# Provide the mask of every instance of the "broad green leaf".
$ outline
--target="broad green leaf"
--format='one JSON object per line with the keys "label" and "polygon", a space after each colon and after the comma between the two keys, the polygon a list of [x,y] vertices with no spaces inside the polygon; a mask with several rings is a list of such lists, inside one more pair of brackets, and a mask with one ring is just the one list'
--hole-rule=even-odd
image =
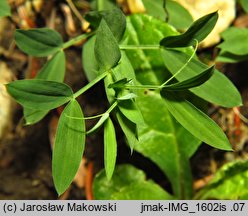
{"label": "broad green leaf", "polygon": [[206,82],[213,74],[214,70],[214,66],[211,67],[205,70],[197,75],[193,77],[188,79],[181,82],[176,82],[178,83],[163,86],[163,90],[176,91],[186,90],[192,88],[199,86]]}
{"label": "broad green leaf", "polygon": [[59,33],[51,29],[47,28],[36,28],[38,29],[22,30],[20,29],[16,30],[15,35],[15,40],[17,44],[17,45],[21,50],[30,55],[40,57],[47,56],[55,53],[61,49],[63,44],[63,41]]}
{"label": "broad green leaf", "polygon": [[87,130],[87,134],[89,134],[93,133],[103,125],[105,121],[109,118],[109,113],[104,113],[96,124],[88,131]]}
{"label": "broad green leaf", "polygon": [[[193,89],[190,89],[191,92],[203,99],[212,103],[225,107],[230,107],[239,106],[243,103],[240,95],[237,89],[225,75],[221,73],[216,69],[213,76],[206,82],[202,85]],[[161,51],[164,61],[165,66],[169,69],[172,74],[175,74],[179,69],[183,67],[188,60],[190,56],[185,53],[179,51],[163,49]],[[206,70],[208,66],[193,58],[182,71],[182,72],[175,77],[180,81],[191,78],[196,75],[200,73],[201,71]]]}
{"label": "broad green leaf", "polygon": [[80,106],[76,100],[72,100],[65,108],[62,113],[60,117],[56,134],[55,138],[55,142],[53,151],[52,166],[52,170],[55,187],[60,196],[69,186],[73,180],[82,159],[85,143],[85,123],[83,117],[84,117]]}
{"label": "broad green leaf", "polygon": [[[63,51],[60,51],[54,55],[42,68],[39,72],[36,77],[38,79],[50,80],[51,81],[63,82],[65,74],[65,55]],[[49,111],[48,109],[47,111],[35,110],[29,109],[24,107],[24,114],[25,120],[27,125],[36,123],[46,116]]]}
{"label": "broad green leaf", "polygon": [[107,24],[103,18],[96,33],[95,50],[94,48],[95,53],[95,57],[101,71],[106,71],[112,68],[117,65],[121,57],[121,53],[117,42]]}
{"label": "broad green leaf", "polygon": [[108,118],[105,123],[104,126],[104,161],[106,176],[108,180],[110,180],[114,172],[116,162],[117,152],[117,144],[116,140],[115,129],[111,119],[109,118]]}
{"label": "broad green leaf", "polygon": [[124,116],[137,125],[143,125],[144,123],[144,119],[141,112],[140,113],[140,109],[134,101],[130,99],[131,100],[127,100],[121,101],[118,103],[118,107],[120,111],[121,111]]}
{"label": "broad green leaf", "polygon": [[161,94],[165,101],[167,107],[170,112],[181,125],[187,130],[195,136],[204,142],[216,148],[226,150],[233,150],[226,136],[222,130],[214,121],[201,111],[188,101],[179,95],[175,93],[162,90]]}
{"label": "broad green leaf", "polygon": [[8,4],[7,0],[1,0],[0,3],[0,17],[9,16],[11,15],[11,10],[9,5]]}
{"label": "broad green leaf", "polygon": [[246,55],[237,55],[226,52],[220,52],[216,59],[214,60],[217,62],[233,63],[235,63],[247,60],[248,58],[248,54]]}
{"label": "broad green leaf", "polygon": [[246,13],[248,13],[248,1],[246,0],[239,0],[239,2]]}
{"label": "broad green leaf", "polygon": [[[93,185],[93,191],[95,199],[100,200],[123,199],[144,199],[142,200],[149,199],[173,199],[173,197],[161,188],[156,184],[149,180],[148,182],[144,172],[130,165],[124,164],[126,165],[120,165],[116,167],[114,174],[110,182],[106,177],[104,170],[103,170],[97,174],[94,180]],[[128,197],[123,194],[127,193]],[[130,187],[130,190],[127,188]]]}
{"label": "broad green leaf", "polygon": [[[166,0],[166,7],[168,14],[168,23],[178,29],[184,29],[190,26],[193,21],[193,19],[189,12],[182,6],[178,3],[172,0]],[[167,15],[163,7],[163,1],[165,0],[158,0],[154,1],[148,0],[142,0],[146,9],[146,13],[153,16],[153,17],[161,19],[163,21],[165,20]]]}
{"label": "broad green leaf", "polygon": [[242,28],[230,27],[221,34],[222,37],[224,41],[217,47],[221,48],[221,54],[224,53],[228,53],[241,56],[248,55],[248,29],[244,28]]}
{"label": "broad green leaf", "polygon": [[145,181],[143,182],[133,183],[124,187],[119,190],[121,191],[115,192],[113,195],[112,193],[111,199],[116,200],[170,200],[174,198],[164,190],[157,184],[152,181]]}
{"label": "broad green leaf", "polygon": [[96,28],[98,27],[100,23],[102,18],[105,20],[109,28],[113,34],[118,43],[122,38],[126,28],[126,18],[122,11],[118,8],[114,8],[116,9],[101,11],[96,11],[90,12],[86,15],[86,19],[90,22],[93,27]]}
{"label": "broad green leaf", "polygon": [[10,83],[6,85],[8,93],[19,103],[23,106],[31,109],[38,110],[50,110],[64,104],[72,99],[73,93],[71,89],[68,85],[54,81],[50,81],[34,79],[32,80],[18,80]]}
{"label": "broad green leaf", "polygon": [[[146,124],[138,128],[139,141],[134,145],[134,149],[157,164],[169,179],[172,185],[173,192],[178,199],[192,198],[192,185],[191,172],[189,163],[189,159],[197,149],[201,142],[176,122],[167,109],[164,101],[159,94],[153,91],[141,90],[137,92],[138,96],[136,100],[140,108]],[[172,75],[164,68],[164,64],[159,50],[126,50],[127,55],[135,71],[138,82],[134,85],[143,84],[160,85]],[[178,34],[171,26],[161,21],[146,15],[133,15],[127,18],[127,31],[126,35],[129,39],[127,44],[144,45],[158,44],[163,37]],[[133,79],[129,75],[128,78]]]}
{"label": "broad green leaf", "polygon": [[248,161],[235,161],[226,164],[218,170],[211,181],[201,190],[195,195],[195,199],[216,199],[227,200],[225,199],[236,200],[242,198],[242,199],[247,198],[248,190],[247,186],[248,182]]}
{"label": "broad green leaf", "polygon": [[205,39],[207,35],[211,32],[215,25],[218,19],[218,14],[219,13],[216,12],[209,14],[202,17],[194,22],[186,32],[182,34],[177,36],[173,36],[165,37],[165,38],[161,40],[160,45],[168,48],[179,47],[183,47],[192,46],[195,44],[195,40],[199,41],[200,42]]}

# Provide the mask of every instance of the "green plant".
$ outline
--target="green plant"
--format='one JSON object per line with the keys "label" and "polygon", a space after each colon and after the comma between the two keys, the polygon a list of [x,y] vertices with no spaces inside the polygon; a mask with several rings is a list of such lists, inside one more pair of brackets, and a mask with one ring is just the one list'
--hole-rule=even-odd
{"label": "green plant", "polygon": [[[115,129],[112,119],[116,119],[125,135],[131,151],[136,150],[156,163],[165,173],[173,184],[173,197],[151,182],[145,182],[144,177],[140,178],[147,190],[156,190],[160,198],[171,198],[188,199],[192,197],[191,177],[189,163],[189,159],[198,147],[202,141],[216,148],[226,150],[233,150],[224,133],[213,120],[208,117],[204,112],[206,101],[226,107],[238,106],[242,104],[240,95],[231,82],[219,71],[200,62],[195,55],[198,45],[213,29],[218,18],[217,12],[206,15],[193,23],[186,32],[180,34],[168,24],[162,21],[146,15],[134,15],[126,18],[120,9],[115,8],[111,10],[94,11],[87,14],[86,18],[90,23],[93,29],[91,33],[84,34],[64,43],[60,35],[53,30],[45,28],[26,30],[16,30],[15,39],[19,48],[29,55],[40,57],[52,56],[38,74],[36,78],[31,80],[18,80],[6,85],[9,94],[24,107],[24,116],[27,124],[33,124],[41,120],[50,110],[62,105],[67,104],[60,117],[54,144],[52,166],[54,183],[58,194],[62,194],[71,183],[76,173],[83,154],[86,136],[94,132],[100,127],[104,127],[104,157],[106,175],[109,182],[113,174],[116,162],[117,146],[115,135]],[[84,44],[83,53],[84,70],[90,82],[74,93],[70,87],[63,82],[65,71],[65,59],[64,50],[85,38],[89,40]],[[77,97],[84,93],[100,81],[104,81],[106,94],[111,107],[105,112],[96,116],[84,117],[82,109],[77,101]],[[85,128],[85,119],[99,118],[97,124],[88,132]],[[123,198],[120,194],[117,198]]]}

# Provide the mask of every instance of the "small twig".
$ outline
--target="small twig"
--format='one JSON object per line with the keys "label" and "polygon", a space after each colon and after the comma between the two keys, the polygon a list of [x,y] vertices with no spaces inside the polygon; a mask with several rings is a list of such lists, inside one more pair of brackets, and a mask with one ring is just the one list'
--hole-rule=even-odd
{"label": "small twig", "polygon": [[89,200],[94,200],[92,187],[93,179],[93,170],[94,166],[92,162],[90,162],[88,166],[86,177],[85,191],[86,195],[86,199]]}

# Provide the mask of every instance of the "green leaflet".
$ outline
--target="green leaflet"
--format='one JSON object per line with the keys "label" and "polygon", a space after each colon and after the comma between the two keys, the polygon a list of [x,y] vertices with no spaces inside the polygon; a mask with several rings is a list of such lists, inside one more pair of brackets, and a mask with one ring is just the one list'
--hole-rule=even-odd
{"label": "green leaflet", "polygon": [[122,38],[126,28],[126,18],[122,11],[118,8],[114,8],[116,9],[101,11],[96,11],[90,12],[86,15],[86,19],[90,22],[93,27],[96,28],[98,27],[102,18],[105,20],[109,28],[117,41],[117,42],[121,41]]}
{"label": "green leaflet", "polygon": [[165,85],[163,86],[163,90],[172,91],[180,91],[185,90],[199,86],[206,82],[213,74],[214,70],[214,66],[213,66],[209,68],[208,68],[202,72],[197,75],[193,77],[188,79],[181,82],[178,82],[174,84],[169,85]]}
{"label": "green leaflet", "polygon": [[[52,81],[63,82],[65,74],[65,55],[63,51],[59,51],[45,64],[39,72],[36,77],[38,79],[42,79]],[[48,109],[47,111],[35,110],[29,109],[24,107],[24,114],[25,120],[27,125],[36,123],[46,116],[49,111]]]}
{"label": "green leaflet", "polygon": [[100,71],[105,71],[109,70],[118,64],[119,61],[121,57],[121,53],[117,42],[107,24],[105,20],[103,19],[102,19],[97,32],[96,34],[95,49],[95,57],[100,69]]}
{"label": "green leaflet", "polygon": [[60,117],[56,134],[54,147],[53,151],[52,166],[52,170],[55,187],[60,196],[69,186],[73,180],[76,173],[80,164],[83,154],[85,142],[85,123],[83,117],[84,117],[80,106],[76,100],[72,100],[65,108],[62,113]]}
{"label": "green leaflet", "polygon": [[140,113],[140,109],[134,101],[130,99],[131,100],[127,100],[121,101],[118,103],[118,107],[120,111],[121,111],[123,115],[127,117],[129,120],[137,125],[143,125],[144,123],[144,119],[141,112]]}
{"label": "green leaflet", "polygon": [[[178,3],[172,0],[166,0],[166,7],[168,14],[168,23],[178,29],[184,29],[191,25],[193,21],[193,19],[189,12],[182,6]],[[163,0],[158,0],[154,1],[148,0],[142,0],[146,9],[147,14],[151,15],[156,18],[158,18],[164,21],[166,17],[166,15],[165,11],[163,7]]]}
{"label": "green leaflet", "polygon": [[116,4],[114,2],[116,1],[112,0],[92,0],[90,4],[91,4],[91,9],[100,11],[103,10],[110,10],[116,8]]}
{"label": "green leaflet", "polygon": [[125,135],[128,143],[132,153],[134,148],[134,147],[137,142],[138,142],[137,138],[138,136],[137,132],[137,128],[136,124],[131,121],[124,116],[120,111],[117,111],[116,116],[121,128]]}
{"label": "green leaflet", "polygon": [[105,123],[104,126],[104,161],[106,176],[108,180],[110,180],[114,172],[116,162],[117,152],[117,144],[116,140],[115,129],[111,119],[109,118],[108,118]]}
{"label": "green leaflet", "polygon": [[200,42],[205,39],[207,35],[211,32],[215,25],[218,19],[218,14],[219,13],[215,12],[200,18],[194,22],[186,32],[180,35],[176,36],[172,36],[166,37],[161,40],[160,45],[166,47],[166,48],[181,47],[193,46],[195,44],[195,40],[199,41]]}
{"label": "green leaflet", "polygon": [[61,49],[63,45],[63,41],[59,33],[51,29],[47,28],[36,28],[38,29],[22,30],[18,29],[15,33],[15,40],[17,44],[17,45],[21,50],[30,55],[33,56],[41,57],[50,55],[55,53]]}
{"label": "green leaflet", "polygon": [[[240,95],[237,89],[225,75],[221,73],[216,69],[213,76],[206,82],[202,85],[193,89],[190,89],[191,92],[207,101],[221,106],[228,107],[240,106],[242,104],[242,100]],[[172,74],[175,74],[185,63],[189,59],[189,55],[179,51],[173,50],[163,49],[161,51],[164,61],[165,66],[169,69]],[[180,81],[184,81],[182,80],[188,79],[196,75],[202,71],[207,69],[208,66],[195,59],[192,59],[183,70],[183,71],[175,77]]]}
{"label": "green leaflet", "polygon": [[[192,196],[192,185],[191,172],[189,163],[189,159],[199,146],[201,142],[193,136],[174,120],[167,109],[164,101],[157,92],[151,91],[141,90],[137,92],[138,96],[136,100],[144,118],[146,124],[138,128],[139,141],[134,145],[134,149],[157,164],[169,179],[172,185],[173,193],[179,199],[190,199]],[[138,82],[142,84],[160,85],[172,75],[164,68],[164,64],[159,50],[126,50],[126,53],[135,71]],[[161,21],[146,15],[133,15],[127,18],[127,30],[126,35],[129,39],[127,44],[141,44],[143,45],[158,44],[163,37],[177,34],[173,28],[167,24]],[[133,79],[129,74],[128,78]],[[133,83],[136,85],[139,83]]]}
{"label": "green leaflet", "polygon": [[19,103],[23,106],[31,109],[38,110],[50,110],[64,104],[69,101],[73,98],[73,93],[71,89],[68,85],[54,81],[50,81],[34,79],[32,80],[20,80],[12,82],[6,85],[8,93]]}
{"label": "green leaflet", "polygon": [[124,199],[135,200],[140,199],[138,200],[156,199],[154,200],[163,199],[173,199],[173,197],[165,191],[159,186],[150,180],[148,182],[144,172],[130,165],[120,165],[116,167],[114,175],[110,181],[106,178],[104,171],[99,172],[94,180],[93,187],[93,191],[95,199],[99,200]]}
{"label": "green leaflet", "polygon": [[248,182],[248,161],[235,161],[226,164],[218,170],[211,181],[201,190],[196,194],[194,198],[197,199],[215,199],[226,200],[224,199],[236,200],[242,198],[242,199],[247,198],[248,190],[247,186]]}
{"label": "green leaflet", "polygon": [[132,93],[129,93],[117,98],[118,101],[127,100],[133,99],[137,97],[137,95],[131,92]]}
{"label": "green leaflet", "polygon": [[226,150],[233,150],[226,136],[219,126],[210,118],[205,114],[188,101],[183,98],[178,94],[162,90],[161,94],[165,101],[167,107],[170,112],[183,127],[195,136],[204,142],[216,148]]}
{"label": "green leaflet", "polygon": [[248,44],[247,46],[248,40],[247,41],[248,34],[248,30],[244,28],[242,28],[230,27],[221,34],[221,35],[224,40],[218,47],[222,50],[221,51],[219,55],[216,60],[216,61],[227,62],[236,62],[246,60],[248,57]]}
{"label": "green leaflet", "polygon": [[10,16],[11,14],[11,10],[9,5],[8,4],[7,0],[1,0],[0,3],[0,18],[6,16]]}

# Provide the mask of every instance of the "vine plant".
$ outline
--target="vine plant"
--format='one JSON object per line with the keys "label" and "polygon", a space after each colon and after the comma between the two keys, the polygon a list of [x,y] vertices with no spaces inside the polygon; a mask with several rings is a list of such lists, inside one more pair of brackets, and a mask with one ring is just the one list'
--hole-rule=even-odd
{"label": "vine plant", "polygon": [[[86,137],[102,126],[104,127],[104,160],[106,176],[111,179],[115,167],[117,151],[117,145],[114,125],[112,119],[116,118],[127,139],[131,152],[139,144],[140,130],[146,126],[148,120],[143,117],[143,110],[147,108],[141,106],[145,94],[158,98],[179,123],[196,138],[216,148],[224,150],[233,150],[226,136],[216,123],[199,108],[199,98],[226,107],[238,106],[242,104],[239,93],[229,80],[212,66],[210,67],[200,62],[195,55],[198,45],[211,31],[214,27],[218,18],[217,12],[206,15],[193,23],[186,32],[180,34],[166,24],[169,34],[161,31],[159,43],[145,44],[132,43],[132,32],[127,26],[126,17],[119,8],[111,10],[90,12],[85,16],[92,26],[92,32],[86,33],[64,43],[60,35],[56,31],[46,28],[23,30],[16,30],[15,39],[19,48],[29,55],[40,57],[50,56],[48,61],[34,79],[17,80],[6,85],[7,90],[12,97],[24,107],[24,116],[27,124],[33,124],[41,120],[49,111],[62,105],[66,105],[60,117],[56,134],[52,160],[52,170],[55,187],[59,195],[63,193],[71,183],[78,169],[84,150]],[[83,59],[86,74],[90,82],[75,93],[71,88],[63,82],[65,73],[65,59],[64,50],[83,39],[89,39],[83,47]],[[100,81],[104,81],[106,94],[110,104],[109,110],[96,116],[85,117],[77,98]],[[157,76],[160,83],[156,84],[150,79],[138,79],[134,63],[137,53],[146,53],[152,60],[151,64],[156,64],[156,60],[163,59],[164,65],[162,76]],[[85,119],[99,118],[94,127],[87,132],[85,126]],[[172,189],[181,198],[187,198],[182,191],[180,183]],[[151,17],[143,15],[148,21]],[[142,15],[138,15],[136,19],[141,19]]]}

